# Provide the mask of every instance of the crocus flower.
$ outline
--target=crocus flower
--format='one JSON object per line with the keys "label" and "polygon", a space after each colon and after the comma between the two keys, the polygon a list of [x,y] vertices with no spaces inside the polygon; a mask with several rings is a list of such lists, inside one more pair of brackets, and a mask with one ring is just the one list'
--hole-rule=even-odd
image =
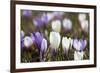
{"label": "crocus flower", "polygon": [[81,25],[82,30],[86,32],[88,32],[89,28],[89,24],[88,20],[85,20],[80,23]]}
{"label": "crocus flower", "polygon": [[55,16],[51,13],[49,12],[47,13],[48,21],[49,21],[53,19],[54,17]]}
{"label": "crocus flower", "polygon": [[83,51],[79,52],[80,51],[75,51],[74,54],[74,60],[82,60],[83,58],[84,52]]}
{"label": "crocus flower", "polygon": [[33,24],[36,26],[42,26],[48,24],[49,20],[47,14],[45,13],[44,12],[41,16],[33,19]]}
{"label": "crocus flower", "polygon": [[81,40],[83,39],[79,40],[75,39],[73,42],[73,47],[74,47],[76,51],[74,53],[74,60],[79,60],[83,59],[84,51],[83,51],[85,48],[87,44],[87,41],[85,40]]}
{"label": "crocus flower", "polygon": [[23,10],[22,13],[22,15],[26,17],[30,17],[32,15],[32,11],[30,10]]}
{"label": "crocus flower", "polygon": [[35,26],[39,26],[39,27],[43,25],[43,22],[40,17],[35,18],[33,19],[33,23]]}
{"label": "crocus flower", "polygon": [[32,38],[28,36],[27,35],[24,39],[24,45],[27,49],[28,48],[33,44]]}
{"label": "crocus flower", "polygon": [[56,11],[57,12],[52,12],[53,16],[58,19],[61,19],[64,14],[64,12]]}
{"label": "crocus flower", "polygon": [[72,23],[70,19],[66,18],[63,20],[63,28],[66,30],[70,30],[72,27]]}
{"label": "crocus flower", "polygon": [[44,37],[41,44],[41,52],[44,52],[45,53],[47,49],[47,41]]}
{"label": "crocus flower", "polygon": [[43,38],[43,34],[39,32],[33,32],[31,35],[33,41],[36,46],[39,50],[41,49],[41,45]]}
{"label": "crocus flower", "polygon": [[57,32],[50,32],[50,38],[49,36],[51,48],[53,49],[57,49],[59,46],[61,39],[61,37],[59,33]]}
{"label": "crocus flower", "polygon": [[24,31],[21,30],[21,35],[20,33],[21,41],[21,48],[25,47],[24,46],[24,38],[25,34]]}
{"label": "crocus flower", "polygon": [[44,12],[41,16],[41,20],[44,24],[48,24],[49,20],[47,14],[45,13]]}
{"label": "crocus flower", "polygon": [[25,39],[21,40],[21,48],[22,48],[26,47],[24,45],[24,40]]}
{"label": "crocus flower", "polygon": [[61,28],[61,21],[59,20],[54,20],[56,21],[52,21],[52,30],[57,31],[55,32],[60,32]]}
{"label": "crocus flower", "polygon": [[86,20],[86,14],[79,14],[78,16],[78,20],[81,22],[85,20]]}
{"label": "crocus flower", "polygon": [[22,39],[25,35],[24,31],[21,30],[21,37]]}
{"label": "crocus flower", "polygon": [[62,46],[65,54],[66,52],[67,54],[67,52],[70,48],[72,46],[73,40],[71,38],[63,37],[62,40]]}
{"label": "crocus flower", "polygon": [[73,41],[73,47],[78,51],[83,51],[85,48],[87,44],[87,41],[85,40],[79,39],[81,40],[75,39]]}

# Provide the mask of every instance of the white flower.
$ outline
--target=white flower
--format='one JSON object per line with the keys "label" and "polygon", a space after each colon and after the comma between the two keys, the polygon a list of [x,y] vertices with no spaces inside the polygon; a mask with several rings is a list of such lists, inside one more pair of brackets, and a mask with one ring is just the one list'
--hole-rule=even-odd
{"label": "white flower", "polygon": [[81,22],[85,20],[86,20],[86,14],[79,14],[78,16],[78,20]]}
{"label": "white flower", "polygon": [[82,60],[83,58],[84,52],[83,51],[79,52],[80,51],[75,51],[74,54],[74,60]]}
{"label": "white flower", "polygon": [[44,37],[41,44],[41,52],[46,52],[47,48],[47,41]]}
{"label": "white flower", "polygon": [[60,32],[61,28],[61,21],[59,20],[54,20],[56,21],[52,21],[52,30],[57,31],[55,32]]}
{"label": "white flower", "polygon": [[67,30],[70,30],[72,27],[72,23],[70,19],[66,18],[63,20],[63,28]]}
{"label": "white flower", "polygon": [[62,46],[64,50],[64,52],[68,51],[70,46],[72,46],[72,39],[71,38],[63,37],[62,40]]}
{"label": "white flower", "polygon": [[89,24],[88,20],[85,20],[80,23],[81,25],[82,30],[86,32],[88,32],[89,28]]}
{"label": "white flower", "polygon": [[48,21],[52,20],[54,16],[52,13],[47,13]]}
{"label": "white flower", "polygon": [[24,39],[24,43],[25,47],[29,48],[33,43],[32,38],[28,36],[27,35]]}
{"label": "white flower", "polygon": [[50,32],[50,38],[49,36],[50,40],[50,44],[53,49],[57,49],[59,46],[61,39],[60,34],[57,32]]}

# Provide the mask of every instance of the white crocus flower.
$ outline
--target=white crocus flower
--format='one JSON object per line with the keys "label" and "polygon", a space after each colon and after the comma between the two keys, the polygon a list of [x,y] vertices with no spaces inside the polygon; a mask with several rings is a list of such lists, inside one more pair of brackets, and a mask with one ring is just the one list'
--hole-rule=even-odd
{"label": "white crocus flower", "polygon": [[41,52],[46,52],[47,48],[47,41],[44,37],[41,44]]}
{"label": "white crocus flower", "polygon": [[85,20],[86,20],[86,14],[79,14],[78,16],[78,20],[81,22]]}
{"label": "white crocus flower", "polygon": [[52,20],[54,16],[52,13],[47,13],[48,21]]}
{"label": "white crocus flower", "polygon": [[59,46],[61,39],[61,37],[59,33],[57,32],[50,32],[50,38],[49,36],[50,40],[50,44],[52,49],[57,49]]}
{"label": "white crocus flower", "polygon": [[72,27],[72,23],[70,19],[66,18],[63,20],[63,28],[66,30],[70,30]]}
{"label": "white crocus flower", "polygon": [[52,21],[52,30],[57,31],[55,32],[60,32],[61,28],[61,21],[59,20],[54,20],[56,21]]}
{"label": "white crocus flower", "polygon": [[26,48],[29,48],[33,43],[32,38],[28,36],[27,35],[24,39],[24,44]]}
{"label": "white crocus flower", "polygon": [[65,53],[69,50],[72,45],[72,39],[71,38],[63,37],[62,40],[62,45],[64,52]]}
{"label": "white crocus flower", "polygon": [[86,32],[88,32],[89,28],[89,24],[88,20],[85,20],[80,23],[81,25],[82,30]]}
{"label": "white crocus flower", "polygon": [[81,51],[75,51],[74,54],[74,60],[83,60],[84,51],[83,53],[83,51],[79,52]]}

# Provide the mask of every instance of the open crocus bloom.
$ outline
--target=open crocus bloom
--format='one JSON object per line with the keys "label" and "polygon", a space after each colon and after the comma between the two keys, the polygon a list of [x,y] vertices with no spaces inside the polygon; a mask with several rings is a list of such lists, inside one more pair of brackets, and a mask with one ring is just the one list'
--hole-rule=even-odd
{"label": "open crocus bloom", "polygon": [[30,17],[32,15],[32,11],[30,10],[23,10],[22,15],[26,17]]}
{"label": "open crocus bloom", "polygon": [[73,46],[76,50],[74,53],[74,59],[77,60],[82,60],[83,59],[84,51],[83,51],[85,48],[87,44],[87,41],[85,40],[81,40],[83,39],[79,40],[75,39],[73,42]]}
{"label": "open crocus bloom", "polygon": [[70,19],[66,18],[63,20],[63,28],[66,30],[70,30],[72,27],[72,23]]}
{"label": "open crocus bloom", "polygon": [[49,36],[50,40],[50,44],[52,49],[57,49],[59,46],[61,39],[61,37],[59,33],[57,32],[50,32],[50,38]]}
{"label": "open crocus bloom", "polygon": [[33,44],[32,38],[28,36],[27,35],[24,39],[24,45],[27,49],[28,48]]}
{"label": "open crocus bloom", "polygon": [[78,51],[83,51],[85,48],[87,44],[87,41],[85,40],[79,39],[81,40],[75,39],[73,41],[73,47]]}
{"label": "open crocus bloom", "polygon": [[78,16],[78,20],[81,22],[85,20],[86,20],[86,14],[79,14]]}
{"label": "open crocus bloom", "polygon": [[43,38],[43,34],[39,32],[33,32],[31,35],[33,41],[36,46],[39,50],[41,49],[41,45]]}
{"label": "open crocus bloom", "polygon": [[45,53],[47,49],[47,41],[44,37],[41,44],[41,52],[44,52]]}
{"label": "open crocus bloom", "polygon": [[62,40],[62,46],[65,54],[69,49],[71,45],[72,47],[72,42],[73,42],[71,38],[63,37]]}
{"label": "open crocus bloom", "polygon": [[56,21],[52,21],[52,30],[57,31],[55,32],[60,32],[61,28],[61,21],[59,20],[54,20]]}
{"label": "open crocus bloom", "polygon": [[81,25],[82,30],[86,32],[88,32],[89,28],[87,27],[89,27],[89,23],[88,20],[85,20],[80,23]]}
{"label": "open crocus bloom", "polygon": [[83,58],[84,52],[83,51],[79,52],[80,51],[75,51],[74,54],[74,60],[82,60]]}

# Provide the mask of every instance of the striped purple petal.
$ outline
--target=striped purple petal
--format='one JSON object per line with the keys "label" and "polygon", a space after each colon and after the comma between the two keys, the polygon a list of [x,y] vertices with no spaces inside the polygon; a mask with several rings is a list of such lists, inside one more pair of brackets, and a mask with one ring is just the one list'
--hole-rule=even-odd
{"label": "striped purple petal", "polygon": [[40,49],[41,49],[41,45],[43,38],[43,34],[39,32],[33,32],[32,35],[32,37],[37,48]]}

